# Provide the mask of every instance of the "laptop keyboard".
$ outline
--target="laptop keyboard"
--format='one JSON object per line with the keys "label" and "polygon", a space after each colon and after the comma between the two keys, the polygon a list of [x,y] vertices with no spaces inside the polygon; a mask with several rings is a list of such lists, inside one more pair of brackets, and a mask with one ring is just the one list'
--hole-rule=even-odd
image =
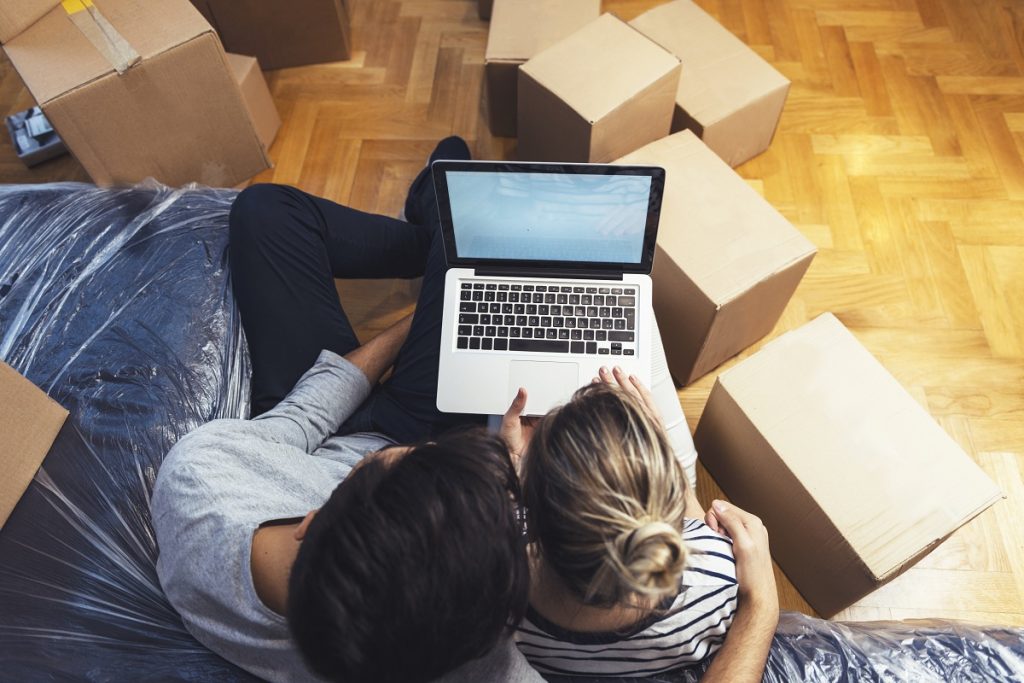
{"label": "laptop keyboard", "polygon": [[456,349],[476,351],[566,353],[600,355],[634,356],[636,352],[636,288],[588,285],[584,284],[500,282],[460,281]]}

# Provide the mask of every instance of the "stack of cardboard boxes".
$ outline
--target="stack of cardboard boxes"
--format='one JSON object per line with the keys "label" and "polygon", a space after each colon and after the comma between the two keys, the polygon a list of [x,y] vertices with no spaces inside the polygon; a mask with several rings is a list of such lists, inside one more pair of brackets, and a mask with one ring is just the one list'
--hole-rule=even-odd
{"label": "stack of cardboard boxes", "polygon": [[[683,386],[698,379],[772,331],[811,262],[817,249],[731,168],[766,150],[774,136],[790,82],[690,0],[671,0],[626,24],[607,14],[593,20],[590,4],[548,0],[542,10],[523,0],[494,0],[487,61],[491,131],[497,135],[518,135],[520,160],[648,164],[664,167],[667,173],[654,269],[654,304],[672,376]],[[994,503],[1001,495],[997,487],[833,316],[827,314],[782,337],[718,377],[694,437],[703,463],[732,500],[762,516],[771,532],[773,556],[819,614],[830,616],[910,567],[955,530]],[[538,25],[545,26],[547,45],[526,39]],[[518,117],[517,132],[509,124],[513,109]],[[508,74],[518,67],[518,83]]]}
{"label": "stack of cardboard boxes", "polygon": [[230,64],[214,31],[187,0],[167,0],[157,3],[121,0],[8,0],[0,6],[0,41],[16,69],[56,130],[95,182],[102,185],[137,182],[150,176],[171,186],[194,182],[216,186],[234,186],[269,167],[267,149],[279,122],[256,62]]}

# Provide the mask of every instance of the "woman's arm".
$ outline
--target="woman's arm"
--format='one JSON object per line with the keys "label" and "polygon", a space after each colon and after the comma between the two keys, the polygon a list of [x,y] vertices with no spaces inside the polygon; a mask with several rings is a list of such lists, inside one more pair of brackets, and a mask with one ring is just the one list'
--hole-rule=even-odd
{"label": "woman's arm", "polygon": [[722,530],[732,538],[739,586],[739,601],[735,618],[724,643],[701,680],[704,683],[756,683],[761,681],[779,616],[779,603],[770,554],[767,531],[759,518],[730,504],[715,500],[704,521],[716,531]]}

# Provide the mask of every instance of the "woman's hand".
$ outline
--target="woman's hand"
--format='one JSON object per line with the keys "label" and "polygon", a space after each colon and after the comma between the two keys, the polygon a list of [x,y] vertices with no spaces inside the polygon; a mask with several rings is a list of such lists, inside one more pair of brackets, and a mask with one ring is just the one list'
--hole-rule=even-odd
{"label": "woman's hand", "polygon": [[602,366],[599,371],[599,376],[592,379],[594,383],[616,384],[627,393],[633,396],[638,400],[650,417],[661,429],[665,427],[652,395],[647,387],[634,375],[627,375],[620,367],[616,366],[610,371]]}
{"label": "woman's hand", "polygon": [[527,403],[527,391],[520,387],[509,408],[503,416],[499,434],[504,440],[509,449],[513,462],[518,473],[522,457],[526,450],[532,437],[538,417],[523,417],[522,413]]}
{"label": "woman's hand", "polygon": [[745,600],[755,609],[777,619],[779,608],[778,596],[769,548],[768,532],[759,518],[733,505],[720,500],[714,500],[705,517],[705,521],[713,530],[727,534],[733,540],[733,550],[736,562],[738,587],[740,599]]}

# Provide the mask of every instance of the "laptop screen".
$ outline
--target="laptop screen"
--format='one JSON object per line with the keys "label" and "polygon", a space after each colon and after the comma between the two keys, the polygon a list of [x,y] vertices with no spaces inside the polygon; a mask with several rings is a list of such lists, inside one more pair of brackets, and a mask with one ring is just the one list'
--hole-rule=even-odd
{"label": "laptop screen", "polygon": [[624,167],[604,165],[522,164],[491,162],[436,162],[434,173],[450,264],[533,264],[543,267],[575,268],[582,264],[621,268],[629,271],[648,272],[660,205],[663,170],[646,167]]}

